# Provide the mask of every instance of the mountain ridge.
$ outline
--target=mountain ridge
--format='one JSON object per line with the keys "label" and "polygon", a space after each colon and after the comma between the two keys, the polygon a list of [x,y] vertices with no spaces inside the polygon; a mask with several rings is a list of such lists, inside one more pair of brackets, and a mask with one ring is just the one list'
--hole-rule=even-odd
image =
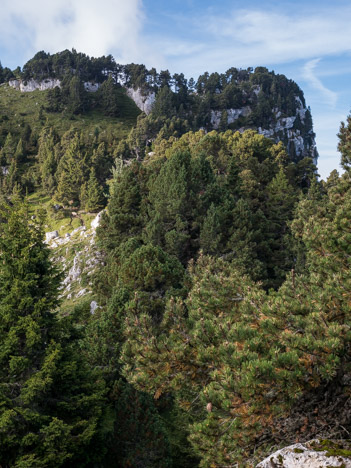
{"label": "mountain ridge", "polygon": [[[40,51],[21,68],[15,70],[9,80],[9,85],[23,92],[48,89],[54,94],[53,88],[63,88],[73,77],[77,78],[87,92],[97,92],[110,78],[116,87],[121,86],[126,89],[127,94],[136,104],[142,112],[166,119],[177,117],[187,122],[185,131],[203,129],[207,131],[228,129],[243,131],[247,129],[253,129],[276,142],[282,141],[293,162],[309,156],[316,164],[318,156],[310,109],[306,106],[303,93],[296,83],[282,75],[278,75],[264,67],[249,68],[245,70],[232,67],[224,73],[203,73],[196,82],[193,78],[186,79],[183,73],[171,75],[167,69],[157,72],[155,68],[148,70],[144,65],[132,64],[123,65],[116,63],[112,56],[93,58],[73,50],[67,50],[51,55]],[[146,140],[152,140],[156,137],[155,133],[147,136]],[[62,99],[57,90],[56,101]],[[157,132],[161,129],[163,125],[158,125]]]}

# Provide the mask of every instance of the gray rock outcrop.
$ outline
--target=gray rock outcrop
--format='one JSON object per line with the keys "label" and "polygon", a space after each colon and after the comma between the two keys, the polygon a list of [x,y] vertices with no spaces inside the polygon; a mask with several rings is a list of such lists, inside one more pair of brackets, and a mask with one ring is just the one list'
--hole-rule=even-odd
{"label": "gray rock outcrop", "polygon": [[99,227],[104,210],[100,212],[99,212],[92,222],[91,223],[91,228],[95,230],[96,230],[97,227]]}
{"label": "gray rock outcrop", "polygon": [[[245,117],[249,115],[251,112],[251,108],[248,106],[237,109],[227,109],[227,124],[229,124],[233,123],[241,116]],[[222,111],[215,110],[211,110],[211,124],[216,131],[219,127],[222,115]]]}
{"label": "gray rock outcrop", "polygon": [[36,90],[41,90],[41,91],[55,88],[56,87],[61,87],[61,82],[59,79],[50,78],[40,81],[35,80],[31,79],[27,81],[19,80],[9,80],[9,86],[18,90],[22,92],[32,92]]}
{"label": "gray rock outcrop", "polygon": [[[277,108],[272,109],[275,115],[275,123],[270,125],[266,128],[260,127],[257,128],[258,133],[268,138],[272,139],[277,143],[284,138],[288,145],[292,143],[295,150],[295,154],[299,157],[312,156],[314,162],[316,165],[318,154],[313,133],[309,141],[305,141],[300,130],[294,127],[297,117],[304,125],[307,109],[297,95],[295,98],[297,106],[296,115],[286,117],[282,117],[281,111]],[[226,109],[227,117],[227,126],[233,123],[240,117],[246,117],[250,115],[252,111],[251,106],[247,106],[237,109]],[[219,128],[222,117],[222,111],[218,110],[211,110],[211,126],[216,130]],[[247,127],[239,128],[239,132],[243,132]]]}
{"label": "gray rock outcrop", "polygon": [[97,308],[99,307],[97,302],[95,301],[91,301],[90,306],[90,313],[93,314],[94,314]]}
{"label": "gray rock outcrop", "polygon": [[46,242],[50,242],[52,240],[57,238],[58,236],[59,238],[59,234],[57,230],[54,231],[45,233],[45,240]]}
{"label": "gray rock outcrop", "polygon": [[351,456],[347,455],[348,451],[351,454],[348,443],[343,441],[338,442],[313,440],[308,442],[295,444],[277,451],[258,464],[255,468],[329,468],[333,467],[338,468],[351,468]]}
{"label": "gray rock outcrop", "polygon": [[136,90],[132,88],[127,88],[126,90],[127,94],[135,103],[139,108],[141,110],[147,114],[147,115],[151,113],[152,108],[156,98],[156,96],[154,92],[149,93],[145,95],[143,95],[140,88],[136,89]]}
{"label": "gray rock outcrop", "polygon": [[[13,88],[22,92],[32,92],[38,90],[42,91],[55,88],[56,87],[61,87],[61,80],[53,78],[49,78],[39,81],[34,79],[26,80],[19,80],[13,79],[9,81],[9,86]],[[87,92],[95,92],[99,90],[100,83],[84,82],[84,86]]]}

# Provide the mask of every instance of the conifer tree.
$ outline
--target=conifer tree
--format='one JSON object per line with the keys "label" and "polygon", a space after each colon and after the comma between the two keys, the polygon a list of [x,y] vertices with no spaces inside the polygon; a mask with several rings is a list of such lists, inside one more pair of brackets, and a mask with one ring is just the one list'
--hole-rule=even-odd
{"label": "conifer tree", "polygon": [[267,187],[266,216],[268,224],[268,229],[265,235],[270,244],[270,259],[267,259],[267,264],[272,280],[271,284],[276,287],[280,285],[285,275],[293,266],[292,244],[289,240],[289,233],[288,224],[292,217],[293,210],[297,202],[298,192],[289,182],[282,168]]}
{"label": "conifer tree", "polygon": [[4,191],[7,195],[11,194],[14,188],[20,181],[20,176],[17,161],[15,158],[12,158],[7,174],[4,176],[3,181],[3,185]]}
{"label": "conifer tree", "polygon": [[90,176],[88,181],[86,184],[84,200],[81,200],[83,203],[85,209],[89,211],[94,212],[101,210],[104,206],[105,199],[102,188],[98,181],[96,177],[94,168],[92,167],[90,172]]}
{"label": "conifer tree", "polygon": [[39,162],[39,166],[41,178],[41,183],[44,190],[52,196],[56,186],[55,179],[55,175],[57,168],[57,164],[56,160],[55,153],[56,136],[53,128],[44,127],[40,135],[39,140],[38,156]]}
{"label": "conifer tree", "polygon": [[94,459],[93,451],[89,451],[89,446],[96,431],[103,389],[87,366],[78,350],[77,334],[68,320],[59,320],[56,312],[58,305],[58,288],[61,276],[57,269],[51,264],[49,249],[43,243],[42,223],[30,219],[28,207],[15,198],[12,207],[1,205],[0,242],[0,365],[0,464],[5,467],[15,466],[22,468],[85,466],[88,461]]}
{"label": "conifer tree", "polygon": [[349,170],[351,166],[351,144],[350,140],[351,122],[351,115],[347,116],[346,124],[342,121],[338,136],[339,138],[338,150],[340,151],[341,155],[341,165],[345,170]]}
{"label": "conifer tree", "polygon": [[[201,466],[229,466],[240,459],[242,443],[257,434],[259,418],[254,419],[248,407],[250,399],[257,384],[254,370],[258,353],[262,353],[270,347],[265,334],[259,335],[257,331],[258,318],[253,311],[264,303],[264,293],[230,264],[223,261],[200,256],[197,266],[191,266],[191,289],[185,304],[181,300],[170,299],[162,323],[158,326],[146,315],[139,315],[135,308],[129,309],[125,327],[126,338],[122,358],[125,364],[125,375],[140,389],[151,392],[157,400],[164,393],[171,392],[179,406],[189,414],[190,438],[196,451],[202,458]],[[145,337],[142,344],[138,336],[139,332]]]}
{"label": "conifer tree", "polygon": [[117,88],[115,83],[111,75],[105,80],[101,86],[99,93],[101,97],[101,104],[103,111],[105,115],[115,117],[119,115],[120,111],[118,101],[118,97]]}
{"label": "conifer tree", "polygon": [[4,145],[2,149],[1,150],[1,164],[3,165],[7,164],[11,164],[11,161],[15,153],[15,149],[16,149],[14,140],[11,133],[8,133],[6,137]]}
{"label": "conifer tree", "polygon": [[175,109],[173,101],[174,100],[173,93],[167,85],[166,85],[158,92],[157,97],[152,110],[152,116],[157,118],[158,117],[172,117],[175,113]]}
{"label": "conifer tree", "polygon": [[103,217],[101,226],[98,230],[99,238],[99,242],[106,252],[111,252],[130,237],[136,237],[141,234],[141,229],[143,224],[143,220],[141,214],[141,206],[144,170],[139,162],[134,162],[129,166],[116,170],[115,177],[112,183],[111,190],[113,194],[110,200],[108,208],[108,213]]}
{"label": "conifer tree", "polygon": [[86,92],[84,86],[82,82],[78,76],[73,76],[69,83],[69,95],[67,105],[68,103],[68,110],[74,114],[78,114],[82,112],[86,109],[87,105],[87,97]]}
{"label": "conifer tree", "polygon": [[221,210],[212,203],[209,209],[204,220],[200,235],[200,245],[202,249],[205,254],[214,254],[220,251],[220,246],[222,239],[222,219],[223,215]]}
{"label": "conifer tree", "polygon": [[85,180],[86,168],[85,159],[81,152],[79,138],[78,134],[75,134],[68,144],[67,150],[66,150],[59,163],[56,175],[57,179],[57,188],[55,196],[58,201],[66,204],[70,203],[76,206],[79,202],[81,187]]}
{"label": "conifer tree", "polygon": [[62,93],[60,88],[56,86],[55,88],[51,89],[48,90],[47,97],[47,103],[46,110],[49,112],[58,112],[62,111],[63,105],[63,100]]}
{"label": "conifer tree", "polygon": [[91,163],[94,167],[96,176],[100,184],[102,185],[106,183],[106,181],[110,176],[112,161],[110,155],[109,155],[104,142],[101,142],[98,147],[94,149],[91,159]]}
{"label": "conifer tree", "polygon": [[22,138],[20,138],[16,147],[15,154],[14,152],[14,157],[19,164],[24,162],[25,158],[25,153],[23,145]]}

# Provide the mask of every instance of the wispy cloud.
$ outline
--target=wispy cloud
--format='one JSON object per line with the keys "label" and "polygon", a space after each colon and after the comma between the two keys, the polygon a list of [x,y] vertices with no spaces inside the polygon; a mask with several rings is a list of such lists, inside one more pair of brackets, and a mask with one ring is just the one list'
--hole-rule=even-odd
{"label": "wispy cloud", "polygon": [[338,97],[337,93],[327,88],[318,77],[315,72],[317,66],[321,59],[317,58],[312,60],[311,60],[306,63],[303,69],[303,75],[305,80],[316,90],[320,92],[330,106],[334,108],[336,105]]}
{"label": "wispy cloud", "polygon": [[[186,49],[197,50],[192,56],[186,54],[185,61],[183,55],[178,54],[178,63],[184,63],[189,73],[194,74],[204,71],[204,66],[209,71],[222,70],[234,65],[240,67],[286,63],[297,60],[306,60],[351,51],[351,30],[349,26],[351,19],[351,6],[340,9],[331,7],[322,9],[311,14],[307,14],[299,9],[295,12],[280,13],[258,9],[244,10],[234,10],[225,15],[216,13],[212,10],[195,17],[183,19],[187,27],[183,27],[181,41],[173,32],[173,53],[166,52],[166,58],[172,56],[172,63],[174,69],[176,51]],[[153,39],[154,44],[162,44],[162,37],[158,36],[157,31]],[[183,47],[177,46],[179,41]]]}
{"label": "wispy cloud", "polygon": [[141,61],[146,54],[145,43],[139,38],[143,22],[142,0],[105,0],[101,2],[94,0],[29,0],[2,0],[0,12],[0,40],[2,48],[17,49],[21,46],[29,56],[39,50],[54,52],[73,47],[79,50],[95,56],[112,53],[121,61]]}

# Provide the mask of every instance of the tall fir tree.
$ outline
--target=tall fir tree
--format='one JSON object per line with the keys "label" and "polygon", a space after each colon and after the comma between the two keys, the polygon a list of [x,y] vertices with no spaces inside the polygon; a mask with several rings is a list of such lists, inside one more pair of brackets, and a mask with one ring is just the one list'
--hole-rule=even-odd
{"label": "tall fir tree", "polygon": [[54,197],[60,202],[66,204],[71,204],[75,206],[79,204],[81,187],[86,179],[86,173],[87,169],[84,156],[82,155],[80,145],[80,140],[77,132],[68,143],[68,147],[61,159],[56,173],[57,181],[57,189]]}
{"label": "tall fir tree", "polygon": [[6,165],[4,164],[10,165],[15,153],[16,147],[16,146],[15,142],[11,133],[8,133],[6,137],[4,145],[2,149],[1,150],[1,165]]}
{"label": "tall fir tree", "polygon": [[118,98],[117,87],[111,75],[104,81],[100,88],[99,93],[101,100],[100,104],[105,115],[115,117],[119,115],[120,111],[119,107]]}
{"label": "tall fir tree", "polygon": [[96,212],[100,210],[104,207],[105,198],[103,192],[102,186],[100,185],[98,181],[95,173],[95,169],[92,167],[90,171],[90,176],[88,182],[83,185],[80,197],[81,199],[81,203],[87,211]]}
{"label": "tall fir tree", "polygon": [[78,335],[70,323],[70,319],[59,319],[57,315],[58,291],[61,275],[50,259],[50,252],[43,242],[42,222],[30,219],[29,207],[14,197],[13,206],[1,205],[0,268],[0,364],[0,464],[6,468],[13,466],[24,468],[85,466],[96,457],[89,448],[97,429],[104,386],[98,383],[98,377],[90,371],[79,350]]}

